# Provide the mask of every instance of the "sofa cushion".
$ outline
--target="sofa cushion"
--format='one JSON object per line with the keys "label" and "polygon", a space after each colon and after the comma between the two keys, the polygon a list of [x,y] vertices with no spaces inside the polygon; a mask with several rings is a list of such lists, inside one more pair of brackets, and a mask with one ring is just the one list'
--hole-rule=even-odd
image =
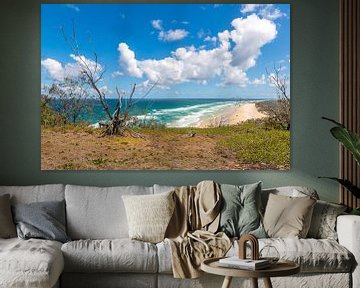
{"label": "sofa cushion", "polygon": [[16,237],[16,231],[11,211],[10,196],[7,194],[3,194],[5,195],[0,196],[0,238],[11,238]]}
{"label": "sofa cushion", "polygon": [[222,199],[222,204],[219,231],[225,232],[230,237],[239,237],[244,234],[250,233],[259,238],[265,238],[266,234],[261,221],[260,208],[261,181],[256,183],[240,186],[224,184],[221,185]]}
{"label": "sofa cushion", "polygon": [[24,240],[16,238],[10,239],[0,239],[0,287],[25,287],[29,288],[34,287],[52,287],[54,286],[63,270],[64,264],[63,256],[61,252],[61,243],[54,241],[36,239]]}
{"label": "sofa cushion", "polygon": [[120,272],[143,273],[156,273],[158,267],[156,246],[150,243],[127,239],[107,239],[103,240],[81,240],[68,242],[63,245],[61,249],[63,253],[65,262],[65,272]]}
{"label": "sofa cushion", "polygon": [[153,193],[153,187],[131,186],[107,187],[105,188],[86,186],[67,185],[65,189],[67,224],[67,230],[68,236],[72,239],[105,239],[128,238],[128,227],[125,209],[122,199],[122,195],[140,195]]}
{"label": "sofa cushion", "polygon": [[28,203],[44,201],[59,201],[64,200],[65,185],[61,184],[49,184],[45,185],[23,186],[0,186],[0,195],[9,194],[11,199],[11,204],[22,203]]}
{"label": "sofa cushion", "polygon": [[308,196],[306,197],[294,197],[282,196],[274,194],[270,194],[269,199],[267,204],[263,221],[264,227],[269,237],[279,237],[283,238],[296,237],[305,238],[309,229],[313,210],[316,200]]}
{"label": "sofa cushion", "polygon": [[347,208],[345,205],[341,205],[318,200],[315,204],[310,227],[307,237],[311,238],[320,239],[328,239],[337,240],[336,223],[337,217],[345,212]]}
{"label": "sofa cushion", "polygon": [[40,239],[53,240],[61,242],[65,242],[70,240],[66,234],[65,221],[65,200],[61,201],[53,201],[37,202],[26,204],[21,203],[13,205],[14,220],[16,224],[17,231],[19,238],[25,239],[36,238]]}
{"label": "sofa cushion", "polygon": [[[343,246],[334,240],[326,239],[315,239],[307,238],[309,239],[289,238],[268,238],[259,240],[259,251],[265,246],[274,246],[278,252],[281,259],[285,259],[293,261],[297,263],[301,266],[301,272],[322,273],[337,272],[335,273],[346,272],[350,272],[354,264],[354,259],[352,254]],[[232,248],[228,251],[228,256],[235,256],[238,250],[237,241]],[[277,255],[269,255],[273,257]]]}
{"label": "sofa cushion", "polygon": [[173,195],[173,191],[152,195],[125,195],[122,197],[124,202],[129,228],[129,238],[154,243],[164,240],[164,236],[168,225],[173,214],[175,206],[175,201]]}
{"label": "sofa cushion", "polygon": [[[353,256],[349,251],[334,240],[324,239],[307,239],[289,238],[285,239],[277,238],[268,238],[266,239],[259,239],[259,249],[261,250],[265,245],[274,246],[279,253],[281,259],[285,259],[294,261],[300,265],[302,273],[346,273],[350,272],[354,264]],[[171,255],[171,249],[166,240],[157,244],[159,267],[159,273],[164,274],[172,274]],[[239,250],[237,241],[234,242],[230,250],[228,251],[227,256],[233,256],[238,255]],[[250,256],[250,248],[248,251],[248,256]]]}
{"label": "sofa cushion", "polygon": [[315,189],[309,187],[299,186],[285,186],[283,187],[277,187],[273,188],[263,189],[261,195],[261,199],[262,211],[265,212],[265,210],[269,196],[269,194],[273,194],[278,195],[292,197],[303,197],[310,196],[310,197],[315,199],[319,199],[319,197]]}

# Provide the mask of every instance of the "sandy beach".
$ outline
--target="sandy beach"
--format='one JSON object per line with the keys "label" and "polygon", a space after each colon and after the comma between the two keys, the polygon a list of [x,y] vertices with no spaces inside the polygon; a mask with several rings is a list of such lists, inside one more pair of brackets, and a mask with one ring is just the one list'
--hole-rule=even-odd
{"label": "sandy beach", "polygon": [[258,119],[262,118],[267,117],[267,115],[258,111],[256,107],[255,103],[248,103],[244,104],[239,104],[235,106],[225,108],[219,111],[215,115],[210,118],[205,119],[201,120],[197,127],[202,128],[211,127],[215,127],[227,125],[235,125],[242,122],[252,119]]}

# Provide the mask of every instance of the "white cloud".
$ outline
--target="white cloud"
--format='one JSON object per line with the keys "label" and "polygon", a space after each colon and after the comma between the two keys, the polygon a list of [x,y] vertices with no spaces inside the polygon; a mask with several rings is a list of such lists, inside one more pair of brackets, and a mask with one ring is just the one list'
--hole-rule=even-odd
{"label": "white cloud", "polygon": [[103,70],[102,65],[91,60],[82,55],[78,56],[74,55],[75,54],[70,54],[69,56],[76,62],[71,63],[63,64],[58,61],[54,59],[48,58],[41,61],[41,65],[43,66],[50,77],[51,78],[56,81],[62,81],[66,78],[71,78],[79,76],[83,68],[85,67],[92,73],[94,77],[98,77]]}
{"label": "white cloud", "polygon": [[157,39],[168,42],[181,40],[185,38],[186,38],[189,33],[189,32],[183,29],[179,29],[171,30],[171,29],[167,31],[160,31]]}
{"label": "white cloud", "polygon": [[120,71],[116,71],[111,74],[112,78],[116,78],[117,77],[125,75],[124,74],[124,73]]}
{"label": "white cloud", "polygon": [[245,4],[241,6],[241,13],[255,13],[262,17],[263,18],[271,20],[275,20],[282,17],[286,16],[286,14],[282,12],[272,4]]}
{"label": "white cloud", "polygon": [[286,14],[282,12],[277,8],[274,7],[273,4],[267,4],[269,5],[265,5],[265,7],[259,11],[259,15],[260,15],[264,18],[271,20],[275,20],[282,17],[286,16]]}
{"label": "white cloud", "polygon": [[257,57],[261,54],[261,48],[275,39],[277,34],[276,24],[269,20],[259,18],[256,14],[252,14],[247,17],[234,19],[231,24],[235,29],[231,31],[229,37],[235,43],[235,47],[233,49],[233,56],[232,65],[241,68],[242,70],[246,70],[254,66],[255,66]]}
{"label": "white cloud", "polygon": [[72,63],[66,64],[65,68],[69,69],[73,71],[69,76],[74,76],[79,75],[80,71],[86,70],[91,73],[94,78],[100,77],[101,73],[104,71],[104,67],[99,63],[97,63],[94,61],[85,57],[84,55],[80,55],[78,56],[70,53],[70,57],[76,61],[76,63]]}
{"label": "white cloud", "polygon": [[[159,31],[158,34],[158,39],[162,41],[168,42],[181,40],[188,36],[189,32],[184,29],[176,29],[164,30],[162,20],[158,19],[156,19],[151,21],[151,24],[153,28]],[[189,22],[185,21],[181,22],[179,22],[185,25],[189,24]],[[177,21],[173,19],[172,23],[177,23]]]}
{"label": "white cloud", "polygon": [[240,13],[248,13],[253,12],[261,5],[259,4],[245,4],[240,7],[242,7],[240,11],[242,12]]}
{"label": "white cloud", "polygon": [[245,71],[240,68],[235,66],[228,65],[224,67],[224,73],[223,82],[219,84],[221,85],[219,86],[233,85],[237,85],[243,87],[248,83],[248,78]]}
{"label": "white cloud", "polygon": [[106,96],[114,94],[114,92],[109,88],[107,88],[109,87],[105,85],[99,88],[99,89],[102,93],[106,95]]}
{"label": "white cloud", "polygon": [[137,65],[137,61],[135,58],[135,53],[131,50],[129,48],[127,44],[125,43],[120,43],[118,46],[118,51],[120,54],[119,63],[120,61],[120,66],[126,71],[128,75],[136,77],[142,77],[143,73],[138,67]]}
{"label": "white cloud", "polygon": [[[159,86],[166,87],[176,84],[192,81],[206,85],[210,79],[217,79],[219,85],[237,85],[242,86],[253,83],[247,77],[246,71],[255,65],[258,57],[261,53],[261,48],[275,39],[277,34],[276,26],[272,21],[259,18],[257,15],[253,14],[245,18],[238,18],[233,20],[231,24],[234,29],[220,32],[217,36],[206,38],[204,40],[214,42],[216,46],[212,49],[207,49],[204,47],[197,48],[193,46],[179,48],[172,52],[169,56],[162,59],[155,59],[137,60],[134,53],[125,43],[121,43],[123,49],[119,49],[120,55],[120,63],[124,72],[132,76],[140,78],[144,77],[152,82],[157,82]],[[255,79],[253,84],[263,81],[262,77],[259,79]]]}
{"label": "white cloud", "polygon": [[208,36],[207,35],[204,39],[204,41],[212,42],[216,43],[217,41],[217,37],[213,36],[214,37]]}
{"label": "white cloud", "polygon": [[152,19],[151,24],[153,28],[158,30],[162,30],[162,20],[158,19],[154,20],[153,21]]}
{"label": "white cloud", "polygon": [[80,8],[77,6],[73,4],[66,4],[66,7],[73,10],[77,12],[80,12]]}
{"label": "white cloud", "polygon": [[46,59],[41,61],[41,65],[44,67],[48,74],[52,79],[60,81],[64,79],[64,68],[61,63],[56,60],[49,58]]}
{"label": "white cloud", "polygon": [[263,73],[260,78],[256,78],[250,82],[252,83],[250,84],[259,85],[265,85],[267,81],[266,82],[266,77]]}

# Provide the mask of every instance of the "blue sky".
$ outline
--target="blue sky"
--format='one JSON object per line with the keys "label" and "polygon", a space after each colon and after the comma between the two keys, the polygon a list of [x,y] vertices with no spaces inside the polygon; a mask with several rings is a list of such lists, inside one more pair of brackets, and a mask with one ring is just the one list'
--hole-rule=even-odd
{"label": "blue sky", "polygon": [[135,82],[138,86],[138,96],[149,88],[153,83],[157,83],[149,97],[184,98],[190,97],[195,98],[275,98],[275,91],[267,79],[266,69],[271,71],[275,65],[281,65],[283,74],[290,78],[290,5],[286,4],[273,5],[251,4],[41,4],[41,47],[42,85],[61,80],[65,77],[76,76],[79,70],[79,58],[74,56],[70,48],[65,42],[61,30],[61,26],[70,36],[74,22],[82,59],[91,64],[96,52],[100,66],[105,72],[102,80],[99,84],[109,98],[115,97],[115,86],[122,90],[128,90]]}

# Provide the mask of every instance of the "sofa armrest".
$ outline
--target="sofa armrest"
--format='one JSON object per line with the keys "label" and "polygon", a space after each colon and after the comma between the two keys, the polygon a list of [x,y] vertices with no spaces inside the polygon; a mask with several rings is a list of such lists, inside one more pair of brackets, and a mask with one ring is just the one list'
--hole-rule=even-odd
{"label": "sofa armrest", "polygon": [[340,244],[346,248],[353,254],[355,259],[355,263],[352,275],[353,287],[360,287],[360,216],[352,215],[342,215],[337,217],[337,231],[339,244]]}

